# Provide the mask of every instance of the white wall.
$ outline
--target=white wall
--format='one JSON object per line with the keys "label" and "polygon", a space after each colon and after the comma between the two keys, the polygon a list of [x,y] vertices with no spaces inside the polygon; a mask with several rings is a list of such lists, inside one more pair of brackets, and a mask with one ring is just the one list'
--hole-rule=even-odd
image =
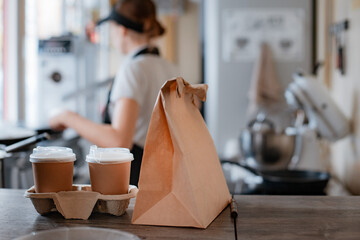
{"label": "white wall", "polygon": [[187,81],[191,83],[197,83],[201,82],[201,49],[200,40],[199,11],[200,11],[198,3],[188,1],[186,7],[184,14],[179,18],[177,32],[177,59],[176,63],[183,78]]}
{"label": "white wall", "polygon": [[335,22],[341,21],[348,18],[350,22],[350,27],[344,36],[346,51],[345,61],[346,67],[346,73],[343,77],[335,66],[335,47],[333,43],[332,50],[330,73],[331,78],[330,87],[332,94],[336,101],[347,116],[351,120],[353,131],[351,135],[333,144],[332,151],[332,168],[334,175],[342,180],[352,193],[360,194],[360,179],[359,175],[360,171],[360,66],[360,2],[357,0],[335,0],[333,8],[334,10],[333,17]]}

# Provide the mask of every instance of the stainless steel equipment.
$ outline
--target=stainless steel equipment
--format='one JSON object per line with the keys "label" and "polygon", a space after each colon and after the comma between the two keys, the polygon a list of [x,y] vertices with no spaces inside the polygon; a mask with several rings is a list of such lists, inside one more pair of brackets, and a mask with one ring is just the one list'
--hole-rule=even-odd
{"label": "stainless steel equipment", "polygon": [[286,169],[289,165],[295,155],[296,135],[290,132],[279,133],[275,132],[273,123],[266,118],[264,114],[259,114],[255,120],[251,121],[246,129],[242,131],[240,138],[240,146],[242,154],[244,158],[245,164],[255,169],[262,170],[273,170]]}
{"label": "stainless steel equipment", "polygon": [[46,133],[42,133],[42,134],[37,135],[23,140],[19,142],[17,142],[9,146],[5,147],[0,147],[0,172],[1,176],[0,181],[0,188],[4,188],[5,186],[5,170],[4,159],[10,157],[11,153],[19,151],[24,151],[24,148],[32,146],[36,143],[37,143],[44,140],[48,140],[50,139],[50,135]]}
{"label": "stainless steel equipment", "polygon": [[69,35],[68,37],[54,38],[39,41],[38,52],[38,76],[28,83],[28,87],[26,90],[26,118],[25,122],[26,126],[34,129],[41,128],[48,125],[49,114],[56,108],[68,109],[74,111],[79,111],[79,103],[75,101],[71,102],[66,102],[62,101],[62,96],[67,93],[78,89],[80,75],[79,74],[80,67],[78,61],[79,51],[77,45],[76,38]]}
{"label": "stainless steel equipment", "polygon": [[98,120],[98,118],[94,119],[94,116],[99,116],[100,112],[97,104],[97,100],[98,95],[87,96],[82,98],[76,98],[66,99],[66,96],[71,93],[76,92],[96,82],[98,67],[97,49],[95,45],[88,42],[83,37],[70,34],[58,37],[54,37],[44,40],[39,40],[37,60],[38,64],[37,75],[29,75],[26,83],[27,87],[25,92],[26,106],[25,126],[32,129],[36,129],[48,127],[48,120],[51,115],[60,110],[66,109],[74,111],[92,120]]}

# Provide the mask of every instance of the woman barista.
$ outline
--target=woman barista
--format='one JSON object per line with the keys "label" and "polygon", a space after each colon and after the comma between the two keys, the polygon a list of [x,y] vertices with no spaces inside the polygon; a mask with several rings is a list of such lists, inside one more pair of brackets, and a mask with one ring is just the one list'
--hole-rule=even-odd
{"label": "woman barista", "polygon": [[154,3],[150,0],[122,0],[117,3],[108,17],[98,22],[98,24],[109,21],[111,25],[111,30],[113,42],[116,42],[121,53],[127,56],[119,69],[110,92],[107,106],[104,115],[104,120],[103,124],[99,124],[86,119],[71,111],[65,111],[50,119],[50,126],[54,129],[58,129],[73,128],[80,136],[97,145],[103,147],[123,147],[132,149],[135,158],[131,165],[131,171],[130,184],[137,185],[138,181],[144,144],[152,112],[159,90],[165,81],[176,76],[176,74],[174,66],[159,56],[159,50],[155,47],[151,46],[151,40],[164,34],[164,29],[160,24],[156,18],[156,9]]}

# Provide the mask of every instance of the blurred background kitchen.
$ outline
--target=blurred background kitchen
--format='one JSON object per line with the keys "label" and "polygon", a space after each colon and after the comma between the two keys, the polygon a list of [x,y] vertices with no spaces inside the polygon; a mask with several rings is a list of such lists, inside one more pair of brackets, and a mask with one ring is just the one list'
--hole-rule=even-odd
{"label": "blurred background kitchen", "polygon": [[[183,78],[190,83],[207,83],[209,87],[207,101],[201,110],[215,143],[230,190],[234,193],[261,194],[266,193],[262,187],[265,178],[253,173],[287,169],[307,170],[332,174],[328,187],[313,194],[360,194],[360,135],[359,131],[360,49],[360,0],[155,0],[161,22],[168,32],[157,41],[162,56],[176,65]],[[108,15],[115,0],[0,0],[0,142],[3,148],[24,139],[47,132],[52,139],[42,141],[36,144],[67,146],[73,148],[77,156],[74,179],[75,183],[85,183],[89,181],[84,157],[91,143],[82,139],[73,131],[56,132],[50,129],[48,123],[49,116],[60,109],[70,109],[96,122],[101,122],[101,114],[105,106],[109,88],[123,57],[118,55],[109,36],[109,26],[101,24],[91,36],[85,35],[85,27],[87,23]],[[33,145],[6,154],[3,150],[1,157],[1,186],[11,188],[27,188],[32,185],[32,172],[28,157]],[[330,175],[319,175],[321,180],[326,180]]]}

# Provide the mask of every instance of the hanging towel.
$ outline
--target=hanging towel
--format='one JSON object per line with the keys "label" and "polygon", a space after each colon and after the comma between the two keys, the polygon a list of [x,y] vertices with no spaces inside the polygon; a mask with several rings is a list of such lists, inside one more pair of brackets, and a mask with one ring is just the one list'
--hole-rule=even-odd
{"label": "hanging towel", "polygon": [[280,83],[277,75],[273,58],[270,46],[264,43],[262,43],[260,52],[259,56],[254,65],[254,69],[251,81],[251,86],[249,92],[249,103],[248,114],[252,115],[256,112],[262,107],[268,107],[275,104],[282,102],[283,98],[283,89]]}

